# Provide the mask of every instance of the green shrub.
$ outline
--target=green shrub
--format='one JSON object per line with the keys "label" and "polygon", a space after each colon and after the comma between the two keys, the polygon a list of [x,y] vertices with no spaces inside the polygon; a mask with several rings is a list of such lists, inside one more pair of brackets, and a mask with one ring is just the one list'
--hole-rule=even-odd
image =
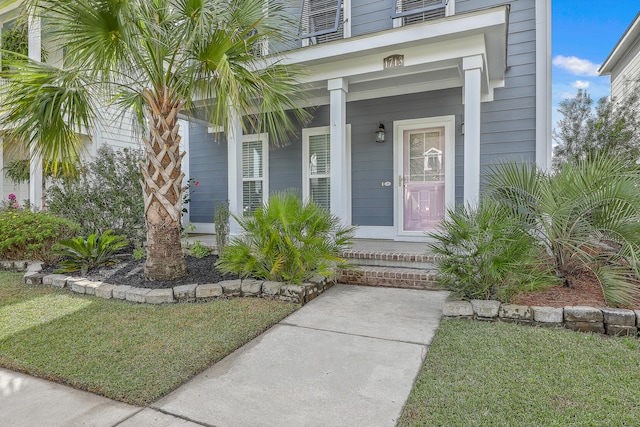
{"label": "green shrub", "polygon": [[252,216],[236,219],[245,231],[243,236],[232,240],[216,264],[221,271],[236,274],[240,276],[299,284],[317,274],[328,276],[334,275],[334,266],[344,264],[345,260],[339,257],[339,253],[351,244],[354,228],[341,226],[339,219],[311,202],[303,203],[293,192],[274,193],[267,204],[256,209]]}
{"label": "green shrub", "polygon": [[437,279],[440,286],[450,291],[457,297],[467,299],[496,299],[507,303],[517,292],[538,290],[555,284],[559,281],[551,274],[551,270],[544,261],[546,257],[534,238],[523,230],[519,221],[511,216],[509,210],[497,203],[485,201],[475,208],[460,208],[449,211],[447,217],[442,221],[440,230],[429,234],[436,242],[429,244],[433,253],[443,256],[438,260],[439,274]]}
{"label": "green shrub", "polygon": [[114,151],[110,146],[103,146],[98,149],[95,159],[83,168],[78,178],[66,177],[54,179],[47,191],[47,203],[50,211],[80,224],[80,235],[99,234],[111,229],[116,234],[124,234],[133,243],[141,244],[145,236],[144,205],[141,186],[140,162],[143,158],[142,152],[133,150]]}
{"label": "green shrub", "polygon": [[212,254],[212,250],[211,249],[207,247],[202,245],[202,243],[198,240],[196,240],[191,246],[189,249],[189,254],[194,257],[199,258],[203,258],[208,256]]}
{"label": "green shrub", "polygon": [[79,228],[77,224],[47,212],[34,213],[27,209],[9,209],[0,211],[0,259],[18,260],[25,259],[33,259],[51,263],[55,262],[58,258],[52,251],[52,245],[61,239],[66,239],[77,235]]}
{"label": "green shrub", "polygon": [[557,275],[564,277],[566,286],[571,286],[571,281],[585,270],[591,270],[598,279],[608,304],[615,306],[637,306],[640,302],[640,172],[637,167],[629,168],[623,161],[607,156],[597,156],[590,158],[564,164],[553,174],[546,174],[538,170],[532,165],[505,164],[495,169],[488,179],[488,195],[509,208],[512,217],[520,221],[521,227],[537,238],[551,256]]}
{"label": "green shrub", "polygon": [[146,252],[144,248],[140,247],[133,250],[133,258],[136,260],[140,260],[146,257]]}
{"label": "green shrub", "polygon": [[116,252],[128,246],[125,235],[112,235],[111,230],[107,230],[101,235],[97,234],[91,234],[86,240],[82,237],[61,241],[56,244],[53,249],[55,254],[66,257],[66,259],[59,263],[59,267],[55,273],[63,273],[72,272],[80,270],[82,274],[86,274],[89,269],[117,263],[121,260],[116,256]]}

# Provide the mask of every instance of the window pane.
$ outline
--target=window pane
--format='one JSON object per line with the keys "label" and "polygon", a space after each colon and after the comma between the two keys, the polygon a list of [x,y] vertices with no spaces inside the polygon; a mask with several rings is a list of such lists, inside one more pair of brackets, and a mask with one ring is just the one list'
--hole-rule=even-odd
{"label": "window pane", "polygon": [[329,135],[315,135],[309,137],[309,172],[310,176],[329,174],[330,172],[330,139]]}
{"label": "window pane", "polygon": [[424,11],[426,9],[439,8],[445,6],[445,2],[441,0],[396,0],[396,12]]}
{"label": "window pane", "polygon": [[310,197],[313,202],[319,206],[330,209],[330,178],[310,178]]}
{"label": "window pane", "polygon": [[440,128],[427,131],[417,131],[409,133],[409,157],[408,161],[410,182],[444,181],[443,148],[443,132]]}
{"label": "window pane", "polygon": [[263,189],[261,181],[244,181],[243,184],[243,215],[251,215],[255,210],[257,208],[261,206],[263,202]]}
{"label": "window pane", "polygon": [[262,141],[249,141],[243,143],[243,178],[262,178],[262,166],[263,160],[262,145]]}
{"label": "window pane", "polygon": [[324,42],[343,38],[343,17],[342,0],[305,0],[302,6],[301,35],[303,38],[312,37],[312,44]]}

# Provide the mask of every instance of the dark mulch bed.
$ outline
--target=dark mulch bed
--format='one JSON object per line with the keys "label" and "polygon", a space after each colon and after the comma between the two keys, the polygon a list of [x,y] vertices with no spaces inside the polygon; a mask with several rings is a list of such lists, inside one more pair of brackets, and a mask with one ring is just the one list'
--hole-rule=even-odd
{"label": "dark mulch bed", "polygon": [[[236,279],[237,276],[230,274],[224,274],[218,271],[215,267],[217,256],[213,255],[202,258],[198,258],[187,255],[185,258],[187,265],[188,276],[184,279],[172,281],[149,281],[144,279],[144,259],[138,260],[134,260],[132,256],[126,254],[121,262],[115,265],[94,270],[91,270],[84,276],[93,281],[100,281],[116,285],[125,285],[155,289],[171,288],[177,286],[189,284],[197,284],[216,283],[223,280],[229,280]],[[51,273],[57,268],[54,266],[46,266],[42,271],[46,273]],[[80,271],[66,274],[75,277],[81,277]]]}
{"label": "dark mulch bed", "polygon": [[522,294],[515,297],[512,303],[533,306],[548,306],[553,307],[576,306],[607,307],[608,305],[605,300],[602,289],[594,274],[588,271],[584,271],[571,278],[570,282],[570,286],[557,285],[544,290]]}

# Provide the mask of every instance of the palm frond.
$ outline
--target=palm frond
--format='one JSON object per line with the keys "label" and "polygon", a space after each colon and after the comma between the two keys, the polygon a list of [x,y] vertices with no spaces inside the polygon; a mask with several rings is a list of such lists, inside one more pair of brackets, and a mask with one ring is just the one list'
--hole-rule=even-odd
{"label": "palm frond", "polygon": [[0,96],[3,100],[2,119],[8,129],[6,133],[14,140],[23,143],[44,159],[48,159],[52,174],[57,174],[60,167],[66,172],[73,171],[82,147],[82,141],[79,134],[88,132],[95,120],[94,100],[91,91],[91,83],[80,73],[74,70],[63,70],[37,62],[11,61],[8,69],[3,71],[1,75],[7,82],[0,90]]}

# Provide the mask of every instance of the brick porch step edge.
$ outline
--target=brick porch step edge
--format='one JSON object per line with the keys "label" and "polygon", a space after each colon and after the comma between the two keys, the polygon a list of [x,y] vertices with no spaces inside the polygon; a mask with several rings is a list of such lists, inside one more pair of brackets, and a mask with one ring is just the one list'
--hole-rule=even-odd
{"label": "brick porch step edge", "polygon": [[337,281],[341,283],[348,284],[368,286],[374,286],[428,290],[442,290],[436,286],[435,282],[436,272],[429,270],[394,267],[361,266],[356,269],[337,269]]}
{"label": "brick porch step edge", "polygon": [[368,260],[389,261],[411,262],[420,263],[429,263],[433,264],[437,262],[440,257],[438,255],[428,254],[416,254],[402,253],[380,252],[360,251],[352,250],[347,250],[340,253],[341,257],[355,260],[364,259]]}

